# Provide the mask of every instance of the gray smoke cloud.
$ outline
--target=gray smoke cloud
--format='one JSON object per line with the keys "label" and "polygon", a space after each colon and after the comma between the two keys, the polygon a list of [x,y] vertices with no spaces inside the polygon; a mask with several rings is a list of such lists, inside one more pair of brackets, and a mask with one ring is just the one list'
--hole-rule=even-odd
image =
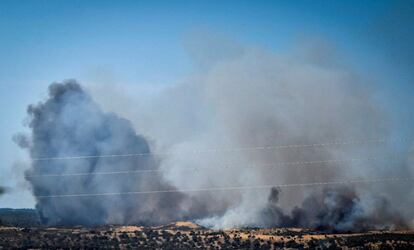
{"label": "gray smoke cloud", "polygon": [[409,228],[407,221],[403,218],[386,198],[380,196],[373,199],[373,204],[369,212],[362,204],[361,199],[353,188],[345,186],[335,187],[323,189],[321,193],[313,193],[309,196],[305,198],[300,207],[295,207],[290,214],[285,214],[278,205],[279,195],[280,190],[273,188],[269,197],[268,204],[262,213],[262,223],[267,227],[279,227],[281,226],[310,228],[328,232],[337,231],[341,232],[352,231],[364,231],[372,229],[404,229]]}
{"label": "gray smoke cloud", "polygon": [[[245,46],[242,50],[237,43],[237,52],[226,58],[203,61],[202,72],[183,83],[168,87],[149,102],[131,102],[130,106],[135,108],[123,110],[115,109],[100,96],[98,100],[105,108],[124,114],[145,134],[153,138],[155,150],[180,153],[168,155],[160,164],[165,179],[178,189],[230,186],[271,185],[333,181],[337,180],[382,178],[391,176],[414,177],[409,152],[412,142],[394,141],[396,135],[404,138],[404,134],[396,133],[398,127],[389,116],[386,103],[377,97],[383,90],[372,81],[376,76],[366,75],[346,65],[336,55],[311,44],[296,52],[276,53],[262,48]],[[378,183],[323,189],[313,187],[282,189],[275,202],[275,191],[247,191],[188,193],[189,198],[199,200],[203,205],[203,210],[198,216],[197,223],[214,228],[228,228],[242,226],[300,226],[337,231],[413,227],[413,186],[411,182]],[[199,154],[184,153],[199,149],[236,148],[250,146],[323,143],[324,142],[361,140],[381,137],[386,143],[374,143],[274,150],[239,151],[223,151]],[[353,161],[337,164],[314,164],[299,166],[269,167],[269,163],[363,158],[382,157],[385,159]],[[190,52],[197,49],[193,45]],[[323,61],[319,51],[323,51]]]}
{"label": "gray smoke cloud", "polygon": [[[175,151],[190,151],[195,148],[213,148],[223,146],[233,148],[260,145],[309,144],[320,142],[384,137],[391,140],[390,132],[391,128],[387,114],[371,93],[374,86],[370,86],[361,75],[349,68],[338,65],[332,57],[330,63],[317,64],[315,60],[288,55],[278,55],[265,50],[255,48],[247,50],[236,59],[221,61],[215,65],[195,84],[185,88],[186,94],[180,93],[180,95],[196,96],[202,104],[198,108],[203,113],[192,116],[196,118],[194,124],[186,124],[182,127],[198,133],[184,135],[188,137],[171,146]],[[172,156],[163,162],[161,167],[166,170],[166,178],[177,187],[182,188],[213,186],[233,186],[319,182],[334,180],[364,178],[368,179],[392,176],[413,176],[404,162],[408,156],[404,155],[401,162],[377,161],[348,162],[347,164],[315,164],[311,166],[288,166],[276,168],[268,167],[266,163],[360,158],[374,156],[384,156],[394,153],[396,144],[380,144],[326,147],[216,153],[214,157],[184,155]],[[267,201],[269,194],[265,192],[244,191],[237,193],[206,194],[204,198],[208,204],[227,204],[224,214],[220,216],[210,216],[199,221],[200,224],[221,228],[240,226],[259,226],[268,225],[270,220],[278,221],[279,217],[262,219],[262,211],[268,206]],[[359,216],[350,214],[337,223],[333,222],[338,230],[353,228],[341,225],[359,225],[362,217],[368,222],[376,213],[388,211],[388,208],[378,211],[364,207],[375,208],[376,204],[368,204],[378,199],[377,192],[383,194],[389,201],[383,205],[406,203],[412,199],[405,197],[398,200],[395,195],[404,189],[412,190],[411,185],[405,184],[390,189],[387,184],[380,183],[369,187],[355,187],[353,191],[354,199],[344,199],[353,202],[351,208],[363,207],[363,213]],[[344,200],[340,197],[348,197],[343,188],[329,192],[303,188],[289,191],[280,197],[281,210],[285,212],[293,209],[309,197],[315,200],[324,200],[328,194],[339,199],[330,199],[338,205],[314,207],[303,206],[305,218],[299,221],[301,225],[312,227],[325,224],[330,218],[311,217],[318,214],[313,209],[324,208],[328,214],[340,214]],[[366,227],[377,228],[383,226],[375,221],[371,224],[365,223]],[[197,175],[187,170],[195,167],[202,168]],[[409,205],[397,209],[409,213]],[[173,114],[180,113],[180,109],[166,111]],[[362,212],[360,209],[352,209],[346,213]],[[402,225],[396,216],[395,227]],[[287,226],[283,221],[272,225]],[[225,163],[236,167],[225,168]],[[155,138],[159,143],[164,138]],[[391,222],[384,219],[386,226]],[[311,222],[320,218],[320,222]],[[197,194],[198,198],[204,194]],[[332,228],[332,224],[325,227]]]}
{"label": "gray smoke cloud", "polygon": [[[77,155],[96,155],[162,152],[172,153],[160,158],[153,157],[79,159],[75,161],[34,161],[28,175],[83,172],[92,173],[86,177],[40,178],[28,178],[36,195],[123,192],[145,190],[175,189],[179,190],[215,187],[270,185],[319,182],[352,179],[368,179],[390,177],[413,177],[412,163],[408,152],[412,145],[409,141],[393,141],[395,127],[383,102],[375,97],[379,87],[369,82],[372,78],[342,64],[334,54],[324,53],[322,61],[318,51],[309,46],[309,53],[278,53],[255,47],[240,48],[237,43],[237,50],[228,57],[210,57],[202,63],[201,72],[183,83],[167,87],[145,101],[138,92],[129,103],[122,94],[115,96],[111,90],[97,92],[90,86],[90,91],[105,113],[77,83],[70,81],[63,84],[51,84],[47,101],[28,107],[32,137],[17,136],[20,145],[29,149],[32,158]],[[413,227],[413,186],[411,182],[395,183],[376,182],[368,185],[351,185],[326,188],[308,187],[285,189],[174,193],[138,196],[88,197],[76,197],[53,199],[38,199],[37,207],[46,224],[75,224],[134,223],[155,224],[182,219],[192,219],[203,225],[215,228],[227,228],[245,226],[299,226],[332,231],[353,231],[389,228]],[[242,151],[232,150],[219,150],[255,146],[319,143],[371,139],[384,138],[386,143],[371,143]],[[323,164],[269,166],[274,163],[381,157],[394,156],[390,158]],[[157,175],[150,174],[125,176],[91,174],[100,171],[149,169],[158,168],[161,172]],[[219,149],[202,153],[190,153],[199,149]],[[133,127],[145,136],[137,135]],[[126,103],[121,107],[112,103]],[[113,113],[127,117],[129,121]]]}
{"label": "gray smoke cloud", "polygon": [[[111,113],[105,113],[81,87],[77,82],[72,80],[62,83],[55,83],[50,86],[47,100],[28,107],[29,125],[32,132],[30,137],[22,135],[15,136],[15,140],[21,146],[28,149],[32,159],[43,158],[88,155],[98,156],[103,155],[137,153],[150,154],[151,150],[147,140],[135,132],[129,121]],[[94,175],[94,173],[109,171],[130,171],[144,169],[154,169],[158,168],[159,161],[150,155],[137,158],[93,158],[66,160],[34,160],[30,169],[26,174],[31,185],[35,196],[43,196],[69,194],[111,193],[146,190],[174,189],[158,175]],[[36,207],[44,223],[48,225],[67,225],[128,224],[132,223],[147,224],[158,224],[180,219],[184,217],[180,204],[184,198],[184,194],[174,193],[169,195],[145,196],[137,197],[133,195],[115,196],[50,198],[38,198]],[[82,176],[43,176],[66,174],[72,173],[87,173]]]}

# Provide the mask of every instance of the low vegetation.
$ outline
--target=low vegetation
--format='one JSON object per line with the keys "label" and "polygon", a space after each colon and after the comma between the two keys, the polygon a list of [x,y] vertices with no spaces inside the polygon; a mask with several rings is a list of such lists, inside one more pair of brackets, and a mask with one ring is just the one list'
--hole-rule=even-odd
{"label": "low vegetation", "polygon": [[0,227],[0,249],[52,249],[59,248],[76,249],[80,248],[97,249],[278,249],[282,248],[301,249],[341,249],[345,248],[360,249],[414,249],[414,232],[372,232],[353,234],[324,234],[309,230],[293,229],[245,229],[220,231],[207,229],[189,222],[181,222],[159,227],[111,226],[92,228],[75,227],[71,228],[40,228]]}

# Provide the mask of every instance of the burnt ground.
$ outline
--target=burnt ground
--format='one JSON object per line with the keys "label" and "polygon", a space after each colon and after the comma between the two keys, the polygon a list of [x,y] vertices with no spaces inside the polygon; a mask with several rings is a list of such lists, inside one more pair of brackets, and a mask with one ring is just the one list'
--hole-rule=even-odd
{"label": "burnt ground", "polygon": [[335,234],[326,234],[314,231],[294,228],[288,229],[240,229],[220,231],[206,229],[189,222],[180,222],[159,227],[113,226],[94,228],[73,227],[69,228],[32,228],[0,227],[0,249],[124,249],[279,249],[283,248],[298,249],[414,249],[414,231],[380,231],[361,233]]}

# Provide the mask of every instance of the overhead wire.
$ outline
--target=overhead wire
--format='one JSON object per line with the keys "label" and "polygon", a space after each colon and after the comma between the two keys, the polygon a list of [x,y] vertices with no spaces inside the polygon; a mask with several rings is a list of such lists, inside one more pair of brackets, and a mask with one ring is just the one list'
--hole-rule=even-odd
{"label": "overhead wire", "polygon": [[225,148],[227,147],[204,149],[194,150],[179,152],[156,152],[138,153],[116,154],[85,155],[62,156],[52,157],[36,157],[30,160],[35,161],[66,160],[82,159],[101,158],[133,157],[150,156],[182,155],[183,154],[198,154],[207,153],[228,152],[250,151],[263,150],[275,150],[286,149],[301,148],[320,147],[346,145],[366,144],[379,143],[394,142],[410,141],[412,140],[403,138],[391,139],[393,140],[381,138],[379,139],[349,140],[350,141],[334,141],[322,143],[302,144],[296,144],[274,145],[262,146],[240,147],[233,147]]}
{"label": "overhead wire", "polygon": [[[302,161],[282,162],[259,164],[249,164],[245,165],[235,164],[232,165],[228,164],[221,165],[220,168],[237,168],[244,167],[248,168],[257,167],[266,167],[273,168],[287,166],[303,167],[307,165],[320,164],[333,164],[331,163],[342,164],[351,162],[364,161],[372,161],[388,159],[393,159],[400,160],[400,157],[392,156],[380,156],[376,157],[359,158],[341,159],[320,160],[308,161]],[[164,172],[163,171],[165,170],[157,168],[158,169],[149,169],[127,170],[112,171],[90,172],[59,173],[45,174],[40,174],[26,175],[25,178],[51,177],[77,176],[105,175],[133,174]],[[197,167],[186,170],[189,171],[194,171],[206,169],[209,169],[209,167]],[[325,166],[317,166],[320,167],[327,167]],[[217,170],[217,168],[214,169]]]}
{"label": "overhead wire", "polygon": [[35,195],[35,197],[39,199],[54,198],[84,197],[114,196],[125,195],[136,195],[149,194],[172,193],[181,193],[198,192],[221,191],[248,190],[255,190],[275,188],[290,188],[297,187],[320,186],[350,184],[374,183],[385,182],[409,182],[414,181],[414,178],[400,177],[389,177],[387,178],[359,179],[349,180],[344,180],[321,182],[300,183],[280,184],[255,185],[245,186],[232,186],[210,187],[199,188],[177,189],[154,190],[142,191],[116,192],[98,193],[63,194],[43,195]]}

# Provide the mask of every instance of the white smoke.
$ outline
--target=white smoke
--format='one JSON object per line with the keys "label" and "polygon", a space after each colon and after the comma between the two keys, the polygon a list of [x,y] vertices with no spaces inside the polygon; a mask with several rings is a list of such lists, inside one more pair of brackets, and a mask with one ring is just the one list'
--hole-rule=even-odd
{"label": "white smoke", "polygon": [[[322,61],[320,55],[321,47],[314,51],[311,45],[305,56],[294,53],[279,54],[268,50],[255,47],[240,48],[238,43],[236,52],[227,57],[218,57],[203,64],[202,71],[184,83],[168,87],[157,96],[145,103],[131,103],[132,109],[114,111],[122,113],[134,113],[129,117],[144,135],[152,139],[155,151],[190,152],[196,149],[234,148],[250,146],[321,143],[340,140],[347,141],[376,138],[390,139],[392,125],[382,103],[375,99],[375,86],[367,80],[372,78],[343,65],[340,59],[329,53],[324,53]],[[394,152],[395,144],[378,144],[275,150],[264,150],[195,154],[187,153],[173,154],[163,159],[160,166],[166,179],[178,189],[230,186],[316,182],[343,179],[385,177],[390,175],[403,176],[412,176],[412,168],[406,163],[407,153],[399,162],[381,161],[352,162],[331,168],[322,166],[271,168],[262,166],[266,163],[358,158],[373,156],[383,156]],[[262,212],[268,205],[269,192],[259,191],[196,193],[187,194],[203,204],[203,218],[199,223],[215,227],[252,226],[262,225]],[[362,197],[357,205],[363,208],[367,216],[378,211],[371,209],[378,191],[392,203],[404,204],[396,209],[406,218],[412,218],[413,214],[407,209],[413,202],[411,198],[400,198],[394,194],[408,188],[412,192],[412,184],[400,184],[390,187],[386,184],[378,183],[371,187],[354,188],[356,195]],[[320,189],[292,189],[282,193],[278,205],[287,213],[312,193],[323,194]],[[108,109],[113,109],[112,104],[101,102]],[[399,148],[407,149],[407,145],[398,144]]]}

